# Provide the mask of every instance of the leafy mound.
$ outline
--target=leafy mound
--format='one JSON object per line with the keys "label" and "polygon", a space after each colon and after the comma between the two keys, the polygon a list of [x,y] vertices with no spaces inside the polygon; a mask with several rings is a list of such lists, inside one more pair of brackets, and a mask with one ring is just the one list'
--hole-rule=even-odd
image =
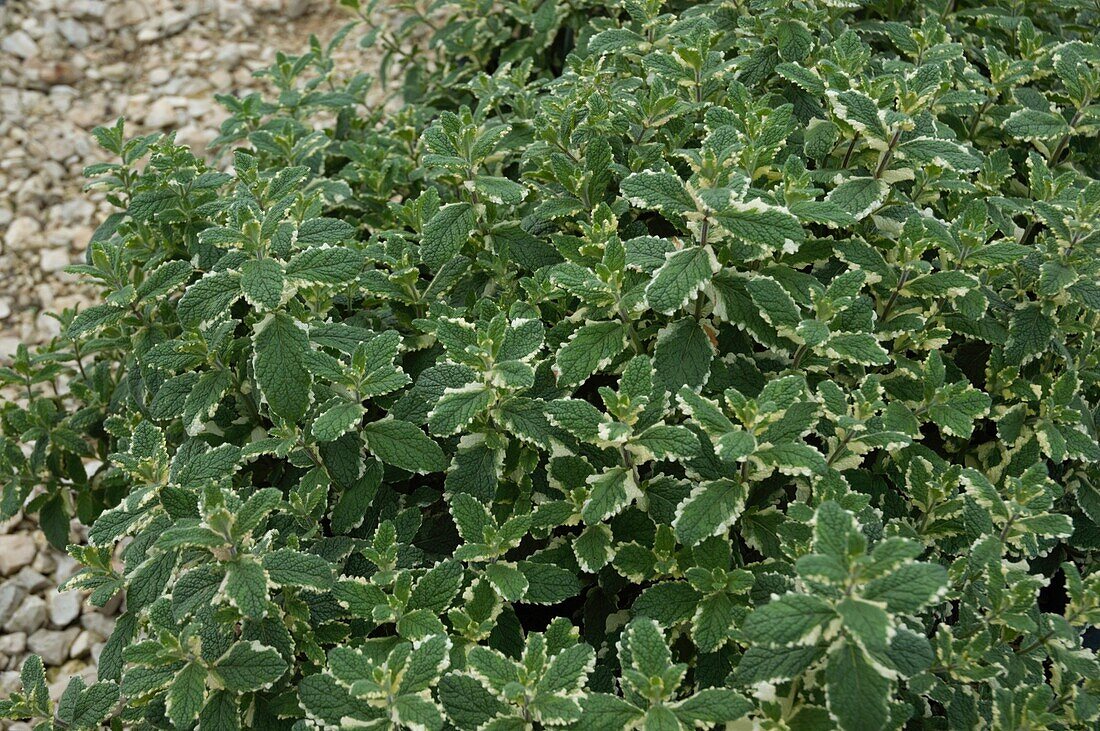
{"label": "leafy mound", "polygon": [[[102,305],[62,316],[67,334],[43,353],[22,352],[0,378],[25,390],[29,405],[3,405],[5,512],[29,502],[53,543],[67,544],[70,514],[92,524],[88,546],[69,548],[87,567],[72,581],[100,605],[124,591],[127,609],[100,659],[100,684],[74,683],[56,710],[59,727],[90,727],[109,714],[133,728],[481,728],[676,729],[753,722],[766,729],[1093,728],[1100,713],[1100,672],[1087,628],[1100,624],[1100,447],[1097,442],[1100,297],[1100,13],[1088,2],[673,2],[627,2],[460,4],[394,28],[371,25],[375,6],[354,7],[404,73],[406,106],[392,113],[363,107],[370,79],[335,80],[330,46],[279,60],[268,72],[278,97],[223,100],[233,112],[218,142],[235,148],[232,175],[212,170],[167,137],[125,139],[121,123],[96,135],[121,161],[88,171],[121,209],[100,228],[80,273],[103,288]],[[5,714],[41,718],[51,715],[41,663],[30,662]],[[428,35],[433,53],[401,51]],[[71,391],[60,397],[46,387],[64,375]]]}

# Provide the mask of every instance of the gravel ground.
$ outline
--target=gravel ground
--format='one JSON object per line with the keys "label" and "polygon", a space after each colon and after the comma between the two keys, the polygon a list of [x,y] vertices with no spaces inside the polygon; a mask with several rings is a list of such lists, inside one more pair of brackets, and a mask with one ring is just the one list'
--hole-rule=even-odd
{"label": "gravel ground", "polygon": [[[214,92],[239,94],[264,87],[251,73],[269,63],[277,50],[301,53],[311,32],[325,40],[349,18],[329,0],[7,0],[0,0],[0,362],[6,360],[20,343],[38,344],[58,334],[57,322],[44,313],[92,301],[94,294],[61,270],[80,258],[97,224],[112,210],[101,195],[83,192],[82,168],[106,158],[89,136],[92,127],[126,116],[129,134],[176,130],[178,140],[204,152],[225,114],[213,99]],[[72,559],[51,549],[33,522],[18,516],[0,526],[0,699],[18,685],[18,669],[31,651],[43,656],[55,699],[73,673],[95,678],[95,661],[113,625],[118,603],[100,610],[86,606],[78,593],[58,593],[56,587],[78,568]],[[349,69],[362,63],[362,56],[349,41]]]}

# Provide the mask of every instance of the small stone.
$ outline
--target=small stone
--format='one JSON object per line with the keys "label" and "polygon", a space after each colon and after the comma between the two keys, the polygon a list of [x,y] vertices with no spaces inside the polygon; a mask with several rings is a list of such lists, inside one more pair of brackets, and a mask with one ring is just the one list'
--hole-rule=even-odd
{"label": "small stone", "polygon": [[13,581],[9,581],[0,586],[0,626],[4,625],[9,621],[20,606],[27,594],[26,588]]}
{"label": "small stone", "polygon": [[[78,675],[84,675],[90,667],[86,662],[75,659],[71,659],[63,664],[59,669],[58,677],[67,681],[70,676]],[[94,683],[95,677],[94,672],[90,680]]]}
{"label": "small stone", "polygon": [[80,631],[77,627],[59,631],[42,629],[31,634],[27,641],[28,647],[33,653],[38,654],[46,665],[58,666],[64,663],[69,656],[70,649]]}
{"label": "small stone", "polygon": [[49,617],[51,624],[57,627],[66,627],[75,620],[80,614],[82,603],[82,596],[80,592],[75,590],[60,592],[52,592],[46,597],[49,608]]}
{"label": "small stone", "polygon": [[14,515],[0,524],[0,535],[6,535],[16,531],[23,519],[22,511],[20,510]]}
{"label": "small stone", "polygon": [[70,18],[62,19],[58,24],[58,30],[65,39],[73,46],[79,49],[85,48],[90,43],[90,37],[87,29],[80,23]]}
{"label": "small stone", "polygon": [[26,534],[13,534],[0,536],[0,575],[9,576],[33,561],[36,553],[36,548],[33,538]]}
{"label": "small stone", "polygon": [[25,216],[21,216],[14,219],[9,226],[5,234],[4,241],[7,247],[11,249],[23,249],[27,248],[27,241],[38,234],[41,230],[41,226],[35,219]]}
{"label": "small stone", "polygon": [[19,345],[23,343],[19,337],[5,336],[0,338],[0,360],[7,359],[13,357],[16,352]]}
{"label": "small stone", "polygon": [[0,320],[8,318],[11,314],[11,299],[7,297],[0,297]]}
{"label": "small stone", "polygon": [[25,60],[33,58],[38,55],[39,50],[33,39],[24,30],[17,30],[4,38],[0,43],[0,50],[17,56]]}
{"label": "small stone", "polygon": [[96,611],[89,611],[81,616],[80,623],[82,627],[104,638],[108,637],[114,632],[115,620]]}
{"label": "small stone", "polygon": [[86,630],[82,630],[77,636],[73,643],[69,653],[71,658],[80,658],[90,654],[93,646],[103,640],[97,635]]}
{"label": "small stone", "polygon": [[27,62],[28,76],[35,77],[45,86],[71,86],[79,82],[83,75],[81,70],[71,63],[63,61],[38,59]]}
{"label": "small stone", "polygon": [[43,574],[50,574],[56,569],[57,563],[50,551],[39,551],[31,567],[36,571]]}
{"label": "small stone", "polygon": [[0,672],[0,695],[6,698],[19,691],[22,686],[20,674],[19,670],[8,671]]}
{"label": "small stone", "polygon": [[210,74],[208,78],[211,87],[215,89],[223,89],[230,88],[233,82],[233,78],[229,71],[222,69],[217,69]]}
{"label": "small stone", "polygon": [[74,16],[82,18],[103,18],[106,12],[106,3],[102,0],[72,0],[69,4],[69,10]]}
{"label": "small stone", "polygon": [[30,593],[38,593],[50,586],[50,580],[40,573],[29,566],[25,566],[13,577],[13,581],[22,586]]}
{"label": "small stone", "polygon": [[190,14],[176,10],[165,12],[161,19],[162,32],[166,36],[175,35],[183,30],[190,24],[192,17]]}
{"label": "small stone", "polygon": [[59,162],[63,162],[76,153],[75,141],[70,137],[59,135],[47,140],[45,144],[46,151],[50,158]]}
{"label": "small stone", "polygon": [[23,655],[26,650],[27,635],[24,632],[0,633],[0,652],[10,657]]}
{"label": "small stone", "polygon": [[170,80],[172,75],[170,70],[165,67],[159,67],[150,71],[148,79],[150,84],[154,86],[159,86],[166,83]]}
{"label": "small stone", "polygon": [[54,582],[59,585],[65,582],[77,572],[81,568],[81,564],[74,558],[68,555],[58,556],[58,558],[53,576]]}
{"label": "small stone", "polygon": [[104,79],[112,81],[122,81],[130,74],[131,70],[130,66],[121,62],[107,64],[99,68],[98,72]]}
{"label": "small stone", "polygon": [[145,7],[145,3],[138,0],[130,0],[121,5],[121,7],[110,13],[106,17],[106,24],[109,29],[116,29],[135,25],[143,21],[148,17],[148,13]]}
{"label": "small stone", "polygon": [[285,15],[291,19],[295,19],[305,14],[309,9],[312,0],[287,0],[285,10]]}
{"label": "small stone", "polygon": [[21,605],[15,612],[11,618],[4,626],[4,630],[8,632],[23,632],[29,634],[34,632],[45,624],[47,617],[47,607],[45,601],[38,596],[30,595],[25,598]]}
{"label": "small stone", "polygon": [[151,128],[158,129],[169,127],[177,123],[177,119],[176,110],[171,100],[165,98],[161,98],[152,103],[148,108],[145,118],[145,125]]}
{"label": "small stone", "polygon": [[70,264],[70,259],[68,249],[47,249],[40,252],[40,266],[43,271],[48,272],[58,272],[62,270]]}

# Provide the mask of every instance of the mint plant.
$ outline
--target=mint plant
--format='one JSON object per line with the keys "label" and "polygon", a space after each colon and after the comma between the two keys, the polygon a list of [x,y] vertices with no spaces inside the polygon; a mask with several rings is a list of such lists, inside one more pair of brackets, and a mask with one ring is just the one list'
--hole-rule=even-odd
{"label": "mint plant", "polygon": [[1098,351],[1100,256],[1100,11],[1090,3],[663,3],[609,3],[404,4],[401,25],[380,25],[375,4],[345,2],[403,79],[404,106],[367,108],[368,77],[336,74],[330,45],[279,58],[266,73],[278,95],[223,100],[231,113],[218,138],[233,173],[203,163],[167,136],[127,140],[122,123],[95,133],[118,162],[88,170],[120,210],[98,230],[80,272],[103,291],[101,305],[60,315],[65,334],[42,352],[21,351],[0,377],[25,398],[3,405],[4,511],[35,510],[53,543],[66,544],[70,515],[90,524],[87,545],[69,547],[85,568],[69,582],[100,605],[123,592],[126,609],[100,660],[100,683],[51,709],[30,662],[26,689],[3,713],[72,727],[93,715],[132,728],[712,728],[735,722],[767,728],[1093,728],[1100,717]]}

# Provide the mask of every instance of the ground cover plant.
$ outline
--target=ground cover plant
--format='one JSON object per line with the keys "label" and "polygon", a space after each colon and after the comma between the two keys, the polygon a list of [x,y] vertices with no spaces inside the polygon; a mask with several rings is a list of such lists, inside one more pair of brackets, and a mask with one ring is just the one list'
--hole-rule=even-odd
{"label": "ground cover plant", "polygon": [[[349,1],[367,35],[404,74],[398,111],[364,107],[369,77],[334,80],[329,46],[281,57],[267,73],[277,94],[222,100],[233,113],[220,134],[233,174],[210,168],[168,137],[127,138],[122,123],[96,132],[119,161],[87,171],[120,208],[98,231],[80,273],[103,290],[102,305],[61,315],[66,335],[42,353],[21,352],[0,378],[24,391],[29,403],[3,405],[4,511],[28,504],[55,545],[67,544],[70,515],[91,524],[88,545],[69,548],[86,567],[72,582],[99,604],[124,591],[127,605],[90,688],[76,680],[53,708],[39,661],[26,663],[23,693],[3,703],[5,714],[63,728],[155,728],[668,729],[725,726],[782,729],[1094,728],[1100,713],[1100,673],[1091,629],[1100,624],[1100,447],[1097,442],[1100,297],[1100,9],[1093,2],[546,2],[409,4],[402,26],[378,25],[375,6]],[[50,387],[64,373],[69,393]]]}

